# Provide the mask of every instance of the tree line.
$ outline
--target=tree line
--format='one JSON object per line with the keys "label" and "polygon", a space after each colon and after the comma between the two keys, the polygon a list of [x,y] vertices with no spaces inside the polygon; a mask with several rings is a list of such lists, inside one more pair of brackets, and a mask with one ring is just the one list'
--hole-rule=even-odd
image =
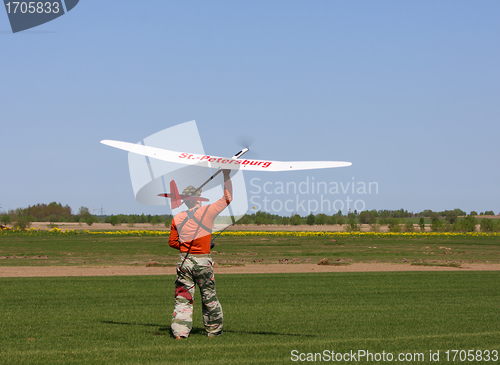
{"label": "tree line", "polygon": [[110,223],[114,225],[125,223],[129,224],[142,223],[158,224],[171,222],[173,216],[169,215],[140,215],[136,214],[126,215],[121,214],[117,215],[107,215],[99,216],[91,213],[88,207],[81,206],[77,213],[73,214],[72,209],[67,205],[64,206],[60,203],[52,202],[48,204],[38,204],[24,208],[19,208],[2,213],[0,213],[0,222],[4,225],[11,225],[15,228],[19,228],[24,229],[29,227],[32,222],[48,222],[55,225],[60,222],[64,222],[69,223],[73,222],[80,223],[85,223],[90,226],[95,223]]}
{"label": "tree line", "polygon": [[[367,210],[359,212],[355,211],[345,214],[341,211],[331,215],[321,213],[302,216],[295,214],[284,216],[259,211],[255,213],[245,215],[235,224],[242,225],[246,224],[263,225],[342,225],[347,224],[356,229],[355,225],[363,224],[378,225],[386,225],[393,229],[409,222],[413,224],[431,224],[435,230],[466,230],[463,226],[468,222],[465,218],[470,217],[495,215],[493,211],[487,211],[479,213],[472,211],[469,215],[461,209],[447,210],[438,212],[430,210],[425,210],[418,213],[410,212],[403,209],[397,210]],[[90,225],[99,222],[115,225],[124,224],[133,225],[137,223],[149,223],[153,225],[163,224],[169,228],[173,217],[169,215],[122,214],[98,216],[90,213],[88,207],[80,207],[75,215],[68,205],[64,206],[60,203],[52,202],[48,204],[39,204],[9,211],[0,215],[0,222],[5,225],[11,224],[16,227],[26,228],[33,222],[48,222],[54,224],[61,222],[78,222]]]}
{"label": "tree line", "polygon": [[453,211],[433,212],[429,210],[424,214],[401,214],[401,211],[383,211],[381,215],[378,211],[366,211],[358,213],[349,213],[345,216],[341,214],[328,215],[321,213],[316,215],[310,214],[305,217],[300,216],[296,214],[289,217],[283,217],[265,212],[257,212],[250,215],[246,215],[239,220],[235,225],[251,224],[262,225],[344,225],[347,231],[361,231],[361,224],[366,224],[370,225],[370,230],[375,232],[380,231],[381,226],[387,226],[389,232],[407,232],[424,231],[428,230],[426,227],[435,232],[475,232],[478,224],[481,231],[486,232],[500,231],[500,219],[493,219],[485,217],[494,215],[494,212],[484,212],[478,215],[474,211],[467,215],[462,211]]}

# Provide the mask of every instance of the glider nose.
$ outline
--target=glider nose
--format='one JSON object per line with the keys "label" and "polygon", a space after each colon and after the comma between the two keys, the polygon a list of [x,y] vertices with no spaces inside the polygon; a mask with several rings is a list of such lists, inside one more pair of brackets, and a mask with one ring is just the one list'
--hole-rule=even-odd
{"label": "glider nose", "polygon": [[250,150],[248,149],[250,148],[245,148],[239,152],[232,157],[232,159],[237,159]]}

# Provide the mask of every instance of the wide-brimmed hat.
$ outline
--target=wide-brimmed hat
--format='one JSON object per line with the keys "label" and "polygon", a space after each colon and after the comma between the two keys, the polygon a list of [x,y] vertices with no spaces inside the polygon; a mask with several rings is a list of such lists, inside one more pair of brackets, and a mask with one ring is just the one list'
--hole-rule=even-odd
{"label": "wide-brimmed hat", "polygon": [[194,186],[190,185],[183,190],[182,195],[187,196],[200,196],[201,194],[201,189],[196,189]]}

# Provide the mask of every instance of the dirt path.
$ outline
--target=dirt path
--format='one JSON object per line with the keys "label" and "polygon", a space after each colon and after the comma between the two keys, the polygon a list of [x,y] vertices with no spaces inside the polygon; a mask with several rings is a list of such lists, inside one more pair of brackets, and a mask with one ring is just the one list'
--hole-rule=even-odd
{"label": "dirt path", "polygon": [[[421,266],[406,264],[368,263],[357,263],[349,265],[343,266],[338,266],[310,264],[275,264],[261,265],[257,264],[241,266],[221,267],[215,267],[213,271],[217,274],[245,274],[268,273],[307,273],[330,272],[383,272],[406,271],[500,271],[500,264],[463,264],[461,268],[436,266]],[[67,276],[122,276],[129,275],[133,276],[138,275],[175,275],[175,267],[138,267],[124,266],[102,267],[51,267],[33,266],[31,267],[0,267],[0,277],[44,277]]]}

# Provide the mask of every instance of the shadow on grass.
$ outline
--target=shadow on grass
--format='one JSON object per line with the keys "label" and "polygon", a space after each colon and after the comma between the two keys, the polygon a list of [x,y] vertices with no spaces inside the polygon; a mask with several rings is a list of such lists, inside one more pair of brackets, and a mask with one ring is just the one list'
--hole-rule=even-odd
{"label": "shadow on grass", "polygon": [[[168,335],[173,338],[173,336],[170,330],[170,327],[168,327],[162,324],[146,323],[121,322],[113,321],[106,321],[102,320],[98,322],[107,324],[120,325],[136,326],[153,327],[159,327],[158,331],[161,331],[159,332],[152,332],[146,331],[149,333],[156,335]],[[194,328],[192,332],[194,333]]]}
{"label": "shadow on grass", "polygon": [[[150,327],[159,327],[158,331],[152,332],[147,332],[156,335],[168,335],[173,338],[171,331],[169,326],[161,325],[162,324],[144,323],[122,322],[111,321],[107,321],[101,320],[100,323],[119,325],[139,326]],[[316,337],[316,335],[304,334],[292,334],[272,332],[260,331],[236,331],[232,330],[224,329],[225,334],[226,333],[242,334],[261,335],[281,336],[304,337]],[[191,335],[206,335],[206,332],[204,328],[200,328],[194,327],[191,332]]]}
{"label": "shadow on grass", "polygon": [[224,329],[224,332],[227,333],[244,334],[263,335],[282,336],[303,337],[316,337],[316,335],[306,334],[297,334],[279,333],[275,332],[257,331],[236,331]]}

